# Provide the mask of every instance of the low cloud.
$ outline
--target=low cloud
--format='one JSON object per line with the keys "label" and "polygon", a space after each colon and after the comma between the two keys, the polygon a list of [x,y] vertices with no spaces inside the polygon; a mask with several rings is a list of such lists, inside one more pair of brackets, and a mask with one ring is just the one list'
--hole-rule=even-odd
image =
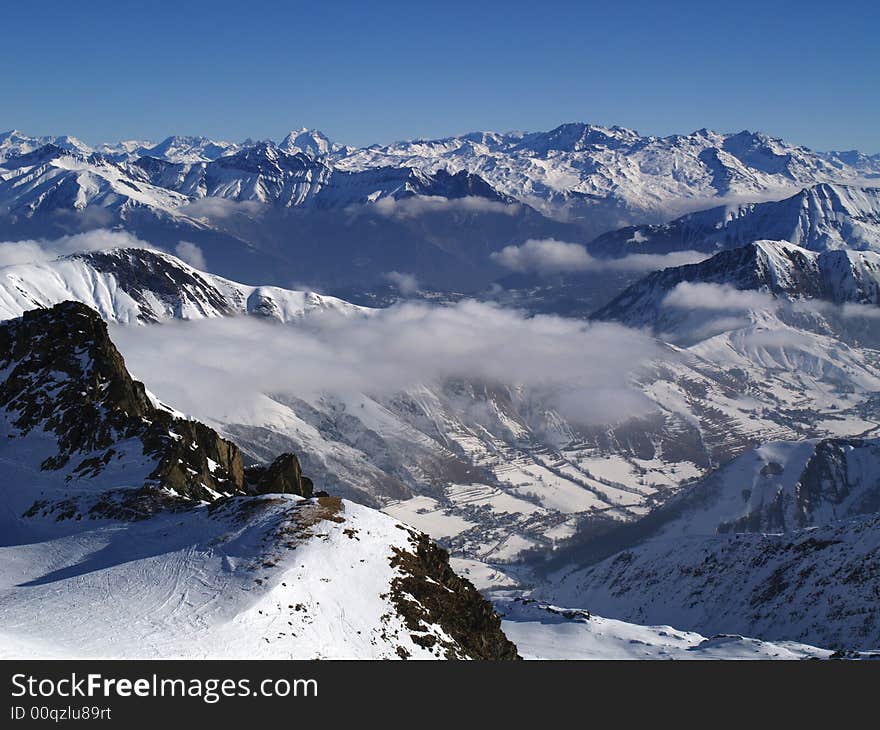
{"label": "low cloud", "polygon": [[589,254],[582,244],[564,242],[553,239],[530,239],[520,246],[510,245],[497,252],[491,254],[490,258],[509,270],[525,273],[530,272],[544,275],[593,271],[616,271],[642,273],[698,262],[708,258],[707,254],[691,250],[670,252],[666,254],[632,254],[619,258],[597,258]]}
{"label": "low cloud", "polygon": [[661,337],[671,342],[698,341],[726,332],[747,328],[753,324],[765,325],[769,322],[764,315],[769,314],[786,325],[785,331],[774,328],[756,330],[744,344],[767,347],[804,347],[811,337],[806,334],[792,334],[789,326],[804,327],[809,331],[819,325],[821,333],[827,331],[824,327],[830,325],[832,330],[862,321],[880,320],[880,306],[855,303],[837,304],[833,302],[813,299],[789,299],[785,297],[775,297],[767,291],[739,290],[726,284],[680,282],[663,300],[662,306],[688,313],[704,312],[708,316],[703,320],[689,321],[686,327],[662,333]]}
{"label": "low cloud", "polygon": [[370,205],[369,208],[383,216],[401,219],[409,219],[432,213],[445,212],[484,213],[498,213],[506,215],[515,215],[521,206],[514,204],[509,204],[474,196],[450,199],[442,196],[414,196],[397,200],[390,198],[383,198]]}
{"label": "low cloud", "polygon": [[175,248],[175,255],[188,264],[195,268],[203,271],[207,268],[204,254],[199,246],[189,241],[181,241]]}
{"label": "low cloud", "polygon": [[663,306],[690,310],[694,309],[738,313],[756,310],[775,309],[780,302],[767,293],[750,290],[740,290],[726,284],[681,282],[663,299]]}
{"label": "low cloud", "polygon": [[497,383],[524,389],[542,407],[554,407],[578,423],[595,424],[617,422],[653,411],[653,405],[631,383],[631,375],[640,364],[660,354],[659,345],[649,336],[615,324],[586,322],[555,317],[527,317],[520,312],[468,300],[449,307],[409,303],[375,311],[369,316],[323,315],[306,319],[294,327],[268,323],[254,317],[178,322],[140,328],[115,327],[113,336],[134,373],[165,401],[200,418],[233,421],[246,418],[268,394],[309,399],[324,394],[366,393],[380,398],[426,383],[439,383],[451,378]]}
{"label": "low cloud", "polygon": [[880,307],[872,305],[849,303],[845,303],[841,308],[841,313],[844,318],[853,318],[880,319]]}
{"label": "low cloud", "polygon": [[815,338],[804,332],[788,329],[773,328],[775,329],[761,329],[745,333],[743,337],[743,344],[753,347],[764,348],[808,349],[815,345]]}
{"label": "low cloud", "polygon": [[225,219],[236,215],[259,216],[266,210],[266,205],[257,201],[239,201],[218,197],[204,197],[175,209],[180,213],[195,218],[209,220]]}
{"label": "low cloud", "polygon": [[25,240],[10,242],[0,242],[0,266],[34,263],[52,260],[65,255],[86,251],[105,250],[115,248],[156,248],[127,232],[99,229],[50,240]]}
{"label": "low cloud", "polygon": [[681,282],[663,299],[663,306],[691,310],[704,310],[738,314],[757,311],[782,311],[801,314],[818,314],[847,319],[880,319],[880,306],[857,303],[848,303],[838,304],[828,301],[812,299],[796,299],[792,300],[782,297],[775,297],[767,292],[752,290],[740,290],[727,284]]}
{"label": "low cloud", "polygon": [[697,263],[705,260],[711,256],[702,252],[691,250],[669,252],[665,254],[633,254],[617,259],[594,259],[597,269],[639,272],[647,272]]}
{"label": "low cloud", "polygon": [[589,268],[593,259],[582,245],[549,239],[531,239],[519,246],[510,245],[497,252],[491,253],[490,258],[505,268],[522,273],[531,272],[546,274],[583,271]]}
{"label": "low cloud", "polygon": [[418,292],[419,288],[419,284],[416,276],[410,273],[405,273],[396,271],[392,271],[385,274],[385,278],[393,284],[402,295],[407,296]]}

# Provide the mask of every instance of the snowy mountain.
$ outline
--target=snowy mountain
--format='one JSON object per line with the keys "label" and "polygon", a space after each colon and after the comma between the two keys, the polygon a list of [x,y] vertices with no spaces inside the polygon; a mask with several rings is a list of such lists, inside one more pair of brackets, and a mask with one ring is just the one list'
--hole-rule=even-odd
{"label": "snowy mountain", "polygon": [[169,213],[187,213],[183,208],[196,199],[206,197],[255,202],[283,207],[311,205],[321,208],[343,208],[350,205],[373,203],[386,198],[397,200],[415,196],[455,199],[473,196],[500,203],[513,203],[477,177],[464,172],[452,175],[444,171],[428,174],[413,169],[383,168],[357,173],[338,171],[301,153],[288,154],[271,143],[260,143],[215,159],[177,162],[147,155],[131,163],[117,163],[96,153],[88,153],[49,144],[0,162],[0,204],[8,215],[29,217],[56,214],[61,211],[82,211],[90,207],[117,213],[138,206]]}
{"label": "snowy mountain", "polygon": [[[786,242],[760,240],[739,248],[722,251],[699,263],[669,268],[650,274],[629,287],[593,315],[596,319],[621,321],[633,327],[648,327],[658,332],[675,333],[682,339],[700,334],[709,323],[725,314],[743,315],[750,311],[766,309],[772,299],[803,304],[802,316],[808,314],[810,299],[840,305],[852,304],[868,307],[864,312],[870,316],[873,307],[880,306],[880,252],[834,249],[815,252]],[[737,293],[750,291],[766,294],[766,299]],[[700,301],[700,292],[716,295],[714,300]]]}
{"label": "snowy mountain", "polygon": [[635,253],[664,253],[677,250],[694,250],[712,252],[721,249],[737,247],[761,239],[783,240],[814,251],[844,248],[880,251],[880,187],[860,187],[820,184],[802,190],[791,197],[780,201],[724,206],[689,214],[665,224],[628,227],[600,236],[589,244],[590,251],[598,256],[619,256]]}
{"label": "snowy mountain", "polygon": [[0,465],[3,471],[2,541],[0,545],[0,632],[3,656],[81,657],[516,658],[516,648],[501,634],[499,619],[471,585],[451,571],[446,554],[418,532],[372,510],[327,495],[315,497],[293,454],[281,455],[269,467],[244,469],[239,448],[199,422],[183,420],[150,396],[141,384],[131,379],[98,314],[78,303],[67,302],[0,324]]}
{"label": "snowy mountain", "polygon": [[69,255],[53,261],[0,268],[0,319],[11,319],[37,307],[46,308],[67,300],[78,301],[97,311],[106,322],[127,323],[157,322],[173,318],[186,319],[251,314],[283,322],[297,321],[317,312],[328,311],[345,314],[364,311],[344,301],[310,292],[284,290],[276,287],[249,287],[195,269],[169,254],[149,249],[114,249]]}
{"label": "snowy mountain", "polygon": [[307,206],[322,208],[344,208],[351,205],[374,203],[383,199],[399,200],[410,196],[440,197],[454,199],[475,196],[498,202],[513,203],[512,199],[500,195],[478,177],[464,172],[454,175],[442,170],[429,174],[412,168],[378,168],[356,173],[337,170],[290,145],[279,147],[269,142],[263,142],[211,161],[193,164],[165,162],[152,157],[142,158],[135,164],[145,171],[155,184],[196,198],[205,197],[257,202],[285,208]]}
{"label": "snowy mountain", "polygon": [[[172,136],[157,144],[132,142],[105,144],[94,150],[71,137],[29,137],[17,131],[0,134],[0,162],[51,144],[87,155],[98,150],[107,160],[127,165],[145,157],[180,166],[173,189],[193,196],[200,187],[187,180],[205,165],[245,153],[243,172],[249,170],[249,150],[258,150],[258,157],[265,157],[268,148],[293,158],[299,155],[338,171],[360,172],[390,168],[409,169],[430,176],[442,170],[452,175],[459,173],[479,177],[498,194],[512,198],[557,219],[579,220],[584,231],[593,235],[634,223],[660,223],[678,213],[710,207],[713,201],[779,199],[796,189],[821,183],[858,183],[879,178],[877,157],[853,152],[817,153],[759,133],[720,134],[704,129],[691,134],[666,137],[641,136],[632,130],[570,122],[547,132],[511,133],[478,132],[437,140],[418,140],[358,149],[335,143],[318,130],[295,129],[277,144],[269,141],[220,142],[201,137]],[[229,196],[229,185],[219,187],[227,197],[237,197],[251,188],[242,180],[235,195]],[[202,195],[215,195],[208,184]],[[281,196],[282,204],[290,204],[290,196]],[[173,183],[173,174],[162,179]]]}
{"label": "snowy mountain", "polygon": [[794,640],[840,649],[874,649],[880,645],[880,630],[869,607],[878,582],[876,559],[880,500],[880,441],[876,438],[767,443],[744,454],[688,488],[642,520],[584,541],[564,552],[554,561],[556,566],[567,564],[549,583],[556,600],[566,600],[606,615],[640,623],[667,623],[703,632],[739,632],[771,640]]}
{"label": "snowy mountain", "polygon": [[800,530],[827,526],[837,522],[874,515],[880,511],[880,473],[879,469],[880,441],[876,438],[833,438],[767,442],[749,450],[702,478],[693,482],[641,520],[574,543],[555,561],[560,564],[576,560],[581,563],[592,564],[616,552],[636,547],[650,539],[675,539],[746,533],[794,533]]}
{"label": "snowy mountain", "polygon": [[784,191],[821,182],[854,181],[876,175],[872,165],[851,157],[851,165],[836,157],[831,161],[821,154],[757,133],[720,134],[706,130],[667,137],[643,137],[628,129],[571,123],[543,133],[477,133],[437,140],[419,140],[371,147],[340,155],[336,164],[345,169],[364,169],[381,165],[416,166],[431,170],[444,167],[452,171],[464,169],[483,177],[494,187],[551,215],[593,219],[592,228],[615,229],[634,219],[655,222],[670,218],[670,212],[707,207],[713,199],[738,197],[756,200],[766,196],[783,197]]}
{"label": "snowy mountain", "polygon": [[[241,149],[243,145],[222,141],[215,141],[204,137],[182,136],[171,136],[154,146],[140,148],[135,151],[138,157],[144,156],[158,158],[175,163],[190,163],[213,160],[236,152]],[[127,158],[131,160],[131,152]]]}
{"label": "snowy mountain", "polygon": [[188,198],[173,191],[152,185],[146,176],[136,171],[109,161],[99,155],[47,144],[32,151],[10,158],[0,164],[0,209],[8,218],[29,218],[42,215],[57,216],[66,211],[71,214],[80,213],[89,208],[112,214],[123,215],[136,207],[167,213],[189,202]]}
{"label": "snowy mountain", "polygon": [[[424,290],[450,294],[482,292],[506,272],[491,255],[531,240],[585,241],[622,225],[644,224],[599,238],[590,249],[598,257],[689,249],[711,251],[760,239],[788,240],[812,249],[851,247],[869,249],[878,245],[876,188],[844,187],[840,183],[871,185],[871,157],[822,155],[758,134],[720,135],[706,130],[667,138],[642,137],[630,130],[571,124],[541,133],[475,133],[442,140],[406,142],[358,149],[338,145],[316,130],[296,129],[281,141],[218,142],[202,137],[172,136],[157,144],[130,141],[90,148],[71,137],[38,138],[11,131],[0,142],[0,234],[6,239],[51,238],[79,230],[119,225],[153,244],[173,249],[178,240],[192,241],[207,251],[211,270],[229,278],[287,286],[297,280],[370,302],[370,293],[385,287],[389,271],[413,275]],[[582,312],[607,300],[606,294],[585,296],[596,281],[590,281],[560,296],[535,291],[542,311]],[[710,207],[726,200],[734,203],[660,226],[678,213]],[[760,203],[784,197],[807,185],[810,189],[779,203]],[[530,307],[530,294],[512,295]]]}
{"label": "snowy mountain", "polygon": [[355,149],[331,141],[322,131],[305,128],[301,128],[296,130],[292,130],[279,144],[280,149],[289,154],[302,153],[314,158],[322,158],[334,154],[347,154]]}
{"label": "snowy mountain", "polygon": [[875,650],[880,643],[880,633],[874,609],[880,567],[877,563],[880,516],[874,515],[789,534],[738,533],[724,536],[651,540],[595,565],[552,580],[553,602],[588,607],[599,614],[641,624],[667,624],[705,634],[736,633],[772,641],[795,641],[842,650]]}
{"label": "snowy mountain", "polygon": [[51,136],[31,137],[17,130],[11,130],[0,134],[0,161],[27,154],[47,145],[52,145],[68,151],[80,153],[87,156],[93,151],[90,147],[80,140],[74,137],[65,135],[57,136]]}

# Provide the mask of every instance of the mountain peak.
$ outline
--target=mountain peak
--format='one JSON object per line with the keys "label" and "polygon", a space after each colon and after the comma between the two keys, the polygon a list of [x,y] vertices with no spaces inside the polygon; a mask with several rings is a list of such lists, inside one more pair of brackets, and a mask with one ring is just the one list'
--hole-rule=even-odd
{"label": "mountain peak", "polygon": [[321,131],[304,127],[289,132],[279,145],[280,150],[290,153],[303,153],[314,158],[323,157],[333,152],[337,146]]}

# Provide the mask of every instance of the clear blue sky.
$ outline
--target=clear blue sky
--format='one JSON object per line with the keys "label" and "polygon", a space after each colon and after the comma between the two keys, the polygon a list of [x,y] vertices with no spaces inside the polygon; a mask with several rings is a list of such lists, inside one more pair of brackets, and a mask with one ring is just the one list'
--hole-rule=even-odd
{"label": "clear blue sky", "polygon": [[318,127],[339,141],[360,145],[406,138],[442,136],[478,129],[548,129],[566,120],[630,126],[645,134],[685,133],[704,126],[722,131],[760,130],[820,149],[857,149],[880,153],[880,15],[876,0],[725,2],[662,2],[448,1],[267,2],[263,0],[148,2],[67,2],[5,3],[0,14],[0,129],[19,128],[32,134],[70,133],[91,143],[126,138],[160,139],[169,134],[199,134],[228,139],[279,137],[292,127]]}

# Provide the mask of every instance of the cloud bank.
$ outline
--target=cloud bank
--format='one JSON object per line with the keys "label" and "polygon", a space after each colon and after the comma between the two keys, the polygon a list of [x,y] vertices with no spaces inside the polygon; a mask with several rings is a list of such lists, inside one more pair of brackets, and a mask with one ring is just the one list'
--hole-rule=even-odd
{"label": "cloud bank", "polygon": [[202,271],[206,271],[207,267],[205,258],[201,248],[194,243],[187,241],[181,241],[175,248],[175,252],[176,256],[193,267]]}
{"label": "cloud bank", "polygon": [[819,314],[837,316],[847,319],[861,318],[868,319],[880,319],[880,307],[861,303],[849,303],[838,304],[828,301],[812,299],[796,299],[792,300],[782,297],[775,297],[767,292],[752,290],[740,290],[727,284],[681,282],[663,299],[663,306],[691,310],[699,310],[723,312],[731,314],[742,314],[752,311],[783,311],[804,314]]}
{"label": "cloud bank", "polygon": [[440,196],[412,196],[396,200],[389,197],[381,199],[370,205],[369,209],[378,213],[383,216],[401,219],[409,219],[432,213],[451,212],[476,213],[497,213],[514,216],[519,210],[520,206],[515,204],[508,204],[476,196],[469,196],[451,199]]}
{"label": "cloud bank", "polygon": [[491,254],[490,258],[502,266],[512,271],[545,275],[591,271],[616,271],[640,273],[702,261],[708,258],[707,254],[695,251],[678,251],[665,254],[633,254],[620,258],[598,258],[591,256],[583,245],[559,241],[552,239],[530,239],[520,246],[510,245],[497,252]]}
{"label": "cloud bank", "polygon": [[782,303],[767,293],[751,290],[740,290],[727,284],[681,282],[663,299],[663,306],[691,310],[721,311],[735,313],[739,313],[757,310],[775,309]]}
{"label": "cloud bank", "polygon": [[559,410],[568,418],[583,424],[604,424],[651,412],[653,405],[631,385],[631,375],[639,365],[661,353],[655,339],[612,323],[592,323],[547,316],[528,318],[520,312],[466,300],[450,307],[410,303],[376,311],[370,316],[342,316],[329,313],[310,318],[295,326],[284,326],[249,317],[171,323],[147,327],[114,327],[113,337],[133,372],[165,401],[200,418],[228,421],[247,418],[269,394],[311,399],[324,393],[343,394],[364,393],[381,398],[423,384],[435,384],[453,378],[495,383],[527,389],[534,402]]}
{"label": "cloud bank", "polygon": [[395,271],[392,271],[385,274],[385,278],[395,286],[402,295],[407,296],[415,293],[419,291],[419,285],[417,277],[414,274]]}
{"label": "cloud bank", "polygon": [[127,232],[100,229],[67,236],[52,240],[28,240],[0,242],[0,266],[33,263],[52,260],[62,256],[78,252],[103,250],[128,247],[154,249],[156,248]]}
{"label": "cloud bank", "polygon": [[259,201],[239,201],[218,197],[204,197],[175,209],[180,213],[194,218],[206,220],[221,220],[235,215],[260,216],[267,210],[267,206]]}

